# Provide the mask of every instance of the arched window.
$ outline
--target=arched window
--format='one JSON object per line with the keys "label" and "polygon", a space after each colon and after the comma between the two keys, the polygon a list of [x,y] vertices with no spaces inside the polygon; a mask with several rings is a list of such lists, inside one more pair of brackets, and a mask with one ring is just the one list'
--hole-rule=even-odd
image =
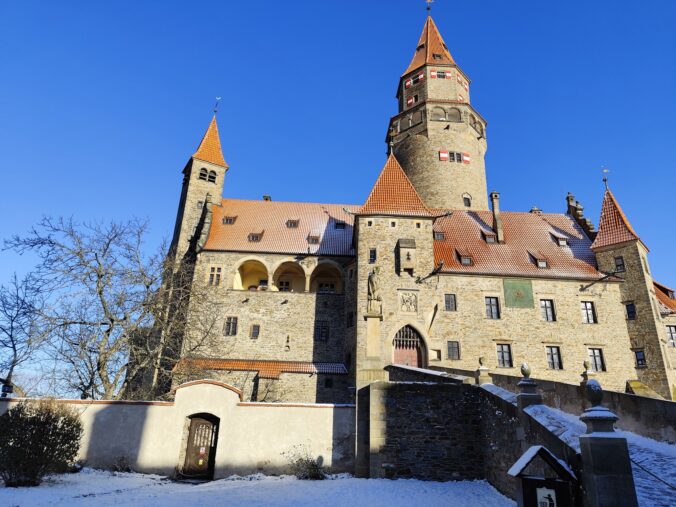
{"label": "arched window", "polygon": [[461,113],[459,109],[457,108],[452,108],[447,112],[447,117],[448,121],[455,122],[461,122],[462,120]]}
{"label": "arched window", "polygon": [[214,171],[209,171],[208,176],[208,182],[215,183],[216,181],[216,172]]}
{"label": "arched window", "polygon": [[436,107],[432,109],[431,115],[431,119],[434,121],[445,121],[446,119],[446,113],[444,109],[439,107]]}
{"label": "arched window", "polygon": [[463,199],[463,205],[468,208],[471,207],[472,202],[472,198],[470,194],[466,193],[464,193],[462,197]]}
{"label": "arched window", "polygon": [[206,181],[208,177],[208,172],[206,168],[201,168],[199,174],[199,178],[200,180],[204,180]]}

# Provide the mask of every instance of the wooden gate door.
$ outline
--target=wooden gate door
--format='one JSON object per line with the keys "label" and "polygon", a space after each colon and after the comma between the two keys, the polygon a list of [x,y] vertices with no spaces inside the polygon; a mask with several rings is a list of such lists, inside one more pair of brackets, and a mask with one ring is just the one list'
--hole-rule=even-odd
{"label": "wooden gate door", "polygon": [[202,416],[197,416],[191,418],[183,471],[182,475],[190,478],[207,479],[213,478],[215,454],[218,428],[218,422],[207,419]]}
{"label": "wooden gate door", "polygon": [[424,352],[423,354],[424,343],[416,330],[409,326],[405,326],[404,328],[400,329],[395,337],[393,344],[394,349],[393,354],[393,363],[403,365],[418,367],[424,367]]}

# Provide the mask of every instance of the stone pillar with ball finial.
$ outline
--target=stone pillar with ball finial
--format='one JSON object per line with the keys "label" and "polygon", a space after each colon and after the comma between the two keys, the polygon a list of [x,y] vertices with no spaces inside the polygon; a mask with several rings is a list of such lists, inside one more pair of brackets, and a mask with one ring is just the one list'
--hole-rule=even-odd
{"label": "stone pillar with ball finial", "polygon": [[492,379],[490,375],[490,371],[488,367],[485,366],[484,356],[479,356],[479,368],[475,372],[475,381],[476,385],[480,385],[488,383],[492,383]]}
{"label": "stone pillar with ball finial", "polygon": [[582,475],[585,507],[612,507],[617,506],[634,507],[638,506],[627,442],[626,438],[615,432],[614,425],[619,418],[610,410],[602,406],[603,391],[598,381],[594,379],[587,379],[585,388],[587,400],[591,405],[579,418],[587,427],[586,434],[579,436],[582,464]]}
{"label": "stone pillar with ball finial", "polygon": [[536,381],[530,378],[531,370],[527,363],[522,363],[520,370],[523,377],[518,384],[519,392],[517,395],[517,405],[520,411],[531,405],[542,404],[542,395],[538,392]]}

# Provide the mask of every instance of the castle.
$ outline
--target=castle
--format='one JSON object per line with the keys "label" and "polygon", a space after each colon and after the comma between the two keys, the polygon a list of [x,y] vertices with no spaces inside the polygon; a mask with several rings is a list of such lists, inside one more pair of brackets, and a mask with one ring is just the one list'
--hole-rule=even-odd
{"label": "castle", "polygon": [[652,280],[645,246],[608,188],[605,192],[598,231],[584,215],[582,206],[569,193],[565,213],[501,211],[499,193],[487,191],[484,157],[487,149],[486,120],[470,104],[470,80],[453,59],[432,18],[428,16],[410,64],[398,80],[398,113],[390,119],[386,139],[390,154],[365,203],[344,205],[222,198],[228,165],[223,157],[215,115],[186,168],[171,252],[179,263],[189,264],[192,283],[205,285],[215,300],[214,346],[195,354],[192,317],[200,303],[191,301],[177,375],[216,379],[242,389],[246,400],[262,401],[350,403],[356,390],[372,382],[387,379],[386,365],[394,364],[465,371],[482,367],[515,375],[520,363],[529,363],[535,377],[577,384],[584,363],[605,388],[624,392],[630,380],[634,388],[670,399],[676,398],[676,300],[672,290]]}

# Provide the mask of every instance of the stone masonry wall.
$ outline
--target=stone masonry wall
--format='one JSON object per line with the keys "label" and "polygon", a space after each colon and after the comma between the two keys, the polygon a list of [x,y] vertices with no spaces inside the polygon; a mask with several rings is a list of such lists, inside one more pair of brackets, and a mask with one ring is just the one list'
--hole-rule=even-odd
{"label": "stone masonry wall", "polygon": [[[577,383],[590,346],[603,348],[607,371],[598,373],[598,379],[605,388],[624,392],[626,380],[637,377],[627,329],[619,283],[598,283],[583,291],[579,288],[589,283],[574,280],[532,279],[534,303],[533,308],[510,308],[505,305],[502,277],[451,275],[433,276],[421,283],[416,283],[416,276],[427,276],[433,269],[431,220],[395,219],[397,227],[391,227],[392,218],[386,217],[359,217],[358,222],[358,246],[357,329],[358,385],[362,386],[375,378],[375,372],[392,363],[392,341],[399,329],[408,324],[418,331],[428,351],[428,365],[476,371],[480,355],[484,357],[486,366],[493,371],[516,375],[521,363],[528,362],[536,376],[562,382]],[[380,324],[379,354],[368,356],[366,349],[367,324],[365,320],[368,272],[379,265],[383,302],[383,318]],[[395,251],[399,237],[416,239],[417,266],[413,277],[395,270]],[[498,343],[511,344],[513,359],[513,368],[498,368],[496,347]],[[561,370],[548,369],[546,345],[560,347],[563,365]],[[592,301],[596,309],[598,324],[582,323],[580,301]],[[501,319],[486,319],[485,299],[488,295],[498,297],[501,309]],[[542,320],[539,299],[553,299],[557,316],[555,323]],[[402,292],[411,292],[417,295],[417,312],[403,311],[399,297]],[[450,340],[460,342],[460,360],[448,359],[447,344]],[[456,295],[457,311],[445,311],[444,296],[448,293]],[[368,264],[368,250],[375,246],[379,249],[376,264]]]}

